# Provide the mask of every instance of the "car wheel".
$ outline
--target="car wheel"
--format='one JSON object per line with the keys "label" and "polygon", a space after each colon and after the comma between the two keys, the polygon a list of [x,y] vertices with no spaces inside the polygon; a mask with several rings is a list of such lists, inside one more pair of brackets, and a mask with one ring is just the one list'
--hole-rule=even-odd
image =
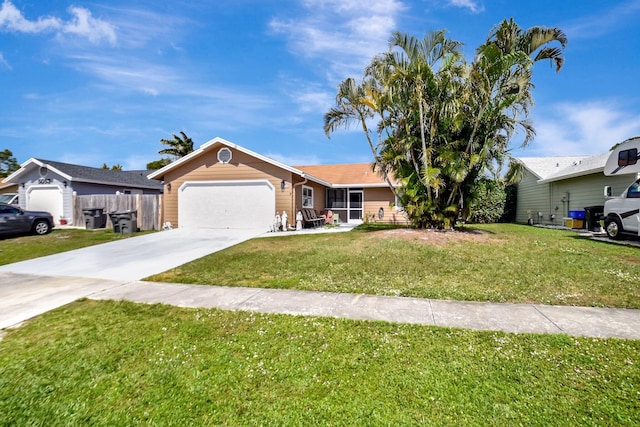
{"label": "car wheel", "polygon": [[622,225],[620,221],[617,217],[608,217],[605,221],[605,229],[607,234],[609,238],[614,239],[620,239],[623,231]]}
{"label": "car wheel", "polygon": [[50,227],[49,223],[45,220],[38,220],[34,223],[33,228],[33,232],[38,235],[44,235],[50,232]]}

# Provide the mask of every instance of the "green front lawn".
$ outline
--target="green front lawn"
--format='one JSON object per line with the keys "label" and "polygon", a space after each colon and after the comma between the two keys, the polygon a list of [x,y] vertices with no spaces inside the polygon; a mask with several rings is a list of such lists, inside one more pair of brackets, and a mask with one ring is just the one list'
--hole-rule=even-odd
{"label": "green front lawn", "polygon": [[640,308],[640,249],[590,240],[572,232],[509,224],[493,224],[469,227],[466,234],[455,236],[440,232],[427,232],[413,237],[403,234],[404,230],[380,230],[343,233],[293,236],[255,239],[152,277],[147,280],[198,284],[310,290],[462,300],[633,308]]}
{"label": "green front lawn", "polygon": [[26,260],[90,246],[141,234],[139,233],[126,235],[115,233],[110,229],[91,230],[77,229],[54,229],[51,233],[41,236],[32,235],[14,236],[7,236],[0,238],[0,265],[3,265]]}
{"label": "green front lawn", "polygon": [[524,335],[456,330],[423,326],[212,310],[197,310],[165,306],[83,300],[46,314],[5,335],[0,348],[0,425],[101,426],[147,425],[369,425],[640,425],[640,341],[567,337],[560,335]]}

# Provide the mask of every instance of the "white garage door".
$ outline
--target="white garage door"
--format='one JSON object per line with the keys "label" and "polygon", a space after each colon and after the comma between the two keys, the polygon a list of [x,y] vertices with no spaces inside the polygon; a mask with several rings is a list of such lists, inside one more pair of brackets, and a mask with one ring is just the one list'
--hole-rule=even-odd
{"label": "white garage door", "polygon": [[63,201],[62,192],[60,188],[56,186],[47,186],[45,187],[29,188],[27,196],[27,209],[37,211],[46,211],[52,214],[55,224],[59,225],[59,221],[63,214]]}
{"label": "white garage door", "polygon": [[180,228],[216,228],[243,229],[254,228],[268,230],[272,224],[275,213],[275,194],[273,185],[267,179],[257,181],[227,181],[185,182],[180,188],[178,198],[178,219]]}

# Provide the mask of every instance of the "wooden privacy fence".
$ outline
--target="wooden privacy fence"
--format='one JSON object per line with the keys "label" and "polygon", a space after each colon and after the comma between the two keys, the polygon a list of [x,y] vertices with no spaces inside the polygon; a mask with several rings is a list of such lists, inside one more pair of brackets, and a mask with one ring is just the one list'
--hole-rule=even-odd
{"label": "wooden privacy fence", "polygon": [[115,212],[130,211],[134,210],[137,211],[137,227],[141,230],[160,230],[163,224],[162,217],[162,195],[132,194],[98,194],[94,195],[79,195],[73,196],[73,226],[80,227],[85,226],[84,209],[92,209],[103,208],[107,220],[106,227],[108,228],[113,227],[108,213]]}

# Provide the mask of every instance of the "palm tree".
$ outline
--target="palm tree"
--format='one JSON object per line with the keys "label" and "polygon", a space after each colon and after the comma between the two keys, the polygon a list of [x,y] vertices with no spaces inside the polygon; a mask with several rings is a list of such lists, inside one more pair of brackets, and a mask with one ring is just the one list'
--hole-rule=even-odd
{"label": "palm tree", "polygon": [[159,151],[159,154],[163,155],[167,155],[171,156],[176,159],[183,157],[195,150],[194,149],[192,139],[187,136],[182,130],[179,135],[173,134],[172,133],[173,139],[161,139],[160,142],[164,145],[168,146],[170,148],[166,148]]}
{"label": "palm tree", "polygon": [[[497,171],[503,162],[509,159],[509,143],[518,130],[524,131],[524,146],[532,139],[535,132],[527,117],[532,104],[532,64],[546,58],[556,63],[556,71],[562,67],[566,38],[560,29],[537,27],[524,31],[512,20],[505,20],[490,32],[486,42],[478,48],[473,62],[468,64],[463,60],[460,42],[447,39],[444,31],[431,32],[422,39],[396,32],[391,37],[389,51],[375,57],[365,71],[363,82],[359,84],[350,78],[340,84],[335,106],[325,116],[325,132],[328,136],[339,127],[359,123],[364,131],[375,162],[386,173],[392,173],[401,183],[401,199],[412,222],[418,226],[449,226],[461,209],[467,209],[478,181]],[[562,48],[548,46],[557,41]]]}
{"label": "palm tree", "polygon": [[[564,57],[562,56],[568,40],[564,32],[560,29],[556,27],[550,28],[539,26],[534,26],[524,31],[511,17],[509,20],[504,20],[491,31],[487,39],[486,45],[492,44],[499,48],[506,55],[518,51],[530,56],[534,62],[548,59],[555,64],[556,72],[559,72],[564,63]],[[560,47],[549,46],[549,44],[555,42],[559,43]]]}
{"label": "palm tree", "polygon": [[348,78],[339,84],[336,99],[336,105],[327,112],[324,117],[324,131],[328,138],[330,134],[340,127],[349,128],[353,123],[361,126],[366,138],[374,159],[374,169],[381,171],[385,180],[393,192],[396,193],[395,187],[392,185],[388,169],[383,167],[381,160],[381,154],[379,150],[380,145],[374,142],[372,131],[368,125],[368,121],[380,112],[380,94],[373,80],[369,79],[359,84],[352,78]]}

